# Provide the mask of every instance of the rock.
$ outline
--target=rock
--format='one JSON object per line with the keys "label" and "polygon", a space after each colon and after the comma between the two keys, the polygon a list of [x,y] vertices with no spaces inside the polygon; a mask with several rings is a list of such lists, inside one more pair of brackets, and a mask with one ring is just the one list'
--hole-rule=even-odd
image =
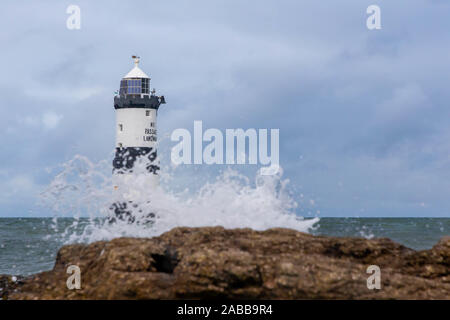
{"label": "rock", "polygon": [[0,275],[0,300],[3,299],[8,299],[9,294],[11,294],[19,285],[23,284],[23,281],[24,277],[20,276]]}
{"label": "rock", "polygon": [[[87,245],[78,244],[65,246],[60,249],[53,270],[37,274],[24,280],[6,295],[10,299],[202,299],[209,298],[256,299],[450,299],[450,237],[444,238],[430,250],[415,251],[386,239],[339,238],[315,236],[287,229],[271,229],[264,231],[256,231],[249,229],[236,229],[228,230],[221,227],[200,228],[176,228],[155,238],[120,238],[107,242],[98,242]],[[69,265],[78,265],[81,270],[81,290],[69,290],[65,284],[70,275],[65,272]],[[367,268],[372,264],[381,268],[381,289],[368,290],[367,285]]]}

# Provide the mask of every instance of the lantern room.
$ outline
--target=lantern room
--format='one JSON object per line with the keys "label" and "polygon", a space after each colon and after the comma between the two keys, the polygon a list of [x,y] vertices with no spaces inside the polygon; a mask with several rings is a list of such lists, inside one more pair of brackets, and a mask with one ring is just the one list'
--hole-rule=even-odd
{"label": "lantern room", "polygon": [[149,95],[150,93],[150,79],[138,66],[140,59],[138,56],[133,56],[134,61],[135,65],[133,69],[121,80],[119,94],[122,95],[142,95],[140,94]]}

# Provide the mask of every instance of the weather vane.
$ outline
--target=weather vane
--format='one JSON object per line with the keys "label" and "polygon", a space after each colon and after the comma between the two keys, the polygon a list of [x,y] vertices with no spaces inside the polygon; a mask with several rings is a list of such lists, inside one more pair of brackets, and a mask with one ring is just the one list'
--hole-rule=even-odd
{"label": "weather vane", "polygon": [[132,56],[132,57],[134,60],[135,65],[137,66],[139,64],[140,58],[139,56],[135,55]]}

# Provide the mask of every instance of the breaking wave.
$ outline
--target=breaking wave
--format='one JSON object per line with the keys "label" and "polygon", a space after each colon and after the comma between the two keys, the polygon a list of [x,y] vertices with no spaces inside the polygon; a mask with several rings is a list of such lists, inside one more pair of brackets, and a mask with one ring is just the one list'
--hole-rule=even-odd
{"label": "breaking wave", "polygon": [[[249,228],[260,230],[276,227],[290,228],[305,232],[309,232],[320,219],[304,219],[294,213],[298,205],[288,191],[289,179],[282,179],[282,169],[278,175],[270,176],[262,176],[257,173],[253,179],[228,167],[211,179],[203,183],[194,190],[186,189],[175,191],[179,186],[177,168],[169,166],[161,169],[161,184],[155,188],[149,180],[143,164],[139,162],[126,180],[122,181],[118,191],[114,187],[115,183],[111,170],[111,161],[107,160],[92,162],[86,157],[78,155],[71,160],[63,164],[59,172],[41,195],[41,203],[55,213],[54,224],[58,229],[58,219],[62,217],[75,217],[75,221],[60,234],[64,243],[99,241],[120,237],[152,237],[179,226],[199,227],[206,226],[222,226],[226,228]],[[112,214],[110,206],[119,200],[129,203],[128,207],[137,218],[135,223],[128,223],[121,221],[110,224],[106,218]],[[155,215],[151,223],[140,223],[141,219],[150,212]],[[199,181],[194,172],[191,179]]]}

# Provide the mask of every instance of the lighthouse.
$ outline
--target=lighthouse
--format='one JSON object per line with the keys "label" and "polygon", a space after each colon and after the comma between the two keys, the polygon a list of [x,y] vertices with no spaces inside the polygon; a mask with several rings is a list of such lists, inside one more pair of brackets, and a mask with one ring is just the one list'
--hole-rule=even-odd
{"label": "lighthouse", "polygon": [[[134,63],[133,69],[120,80],[120,88],[114,98],[114,106],[116,117],[116,131],[115,154],[113,161],[113,180],[116,200],[111,208],[119,219],[134,220],[133,214],[130,210],[139,206],[136,202],[139,195],[130,191],[134,182],[138,179],[144,179],[148,187],[155,188],[159,183],[159,161],[157,157],[157,115],[160,105],[165,103],[164,96],[156,96],[155,89],[150,90],[150,77],[139,68],[140,57],[132,56]],[[136,173],[138,165],[140,170]]]}

